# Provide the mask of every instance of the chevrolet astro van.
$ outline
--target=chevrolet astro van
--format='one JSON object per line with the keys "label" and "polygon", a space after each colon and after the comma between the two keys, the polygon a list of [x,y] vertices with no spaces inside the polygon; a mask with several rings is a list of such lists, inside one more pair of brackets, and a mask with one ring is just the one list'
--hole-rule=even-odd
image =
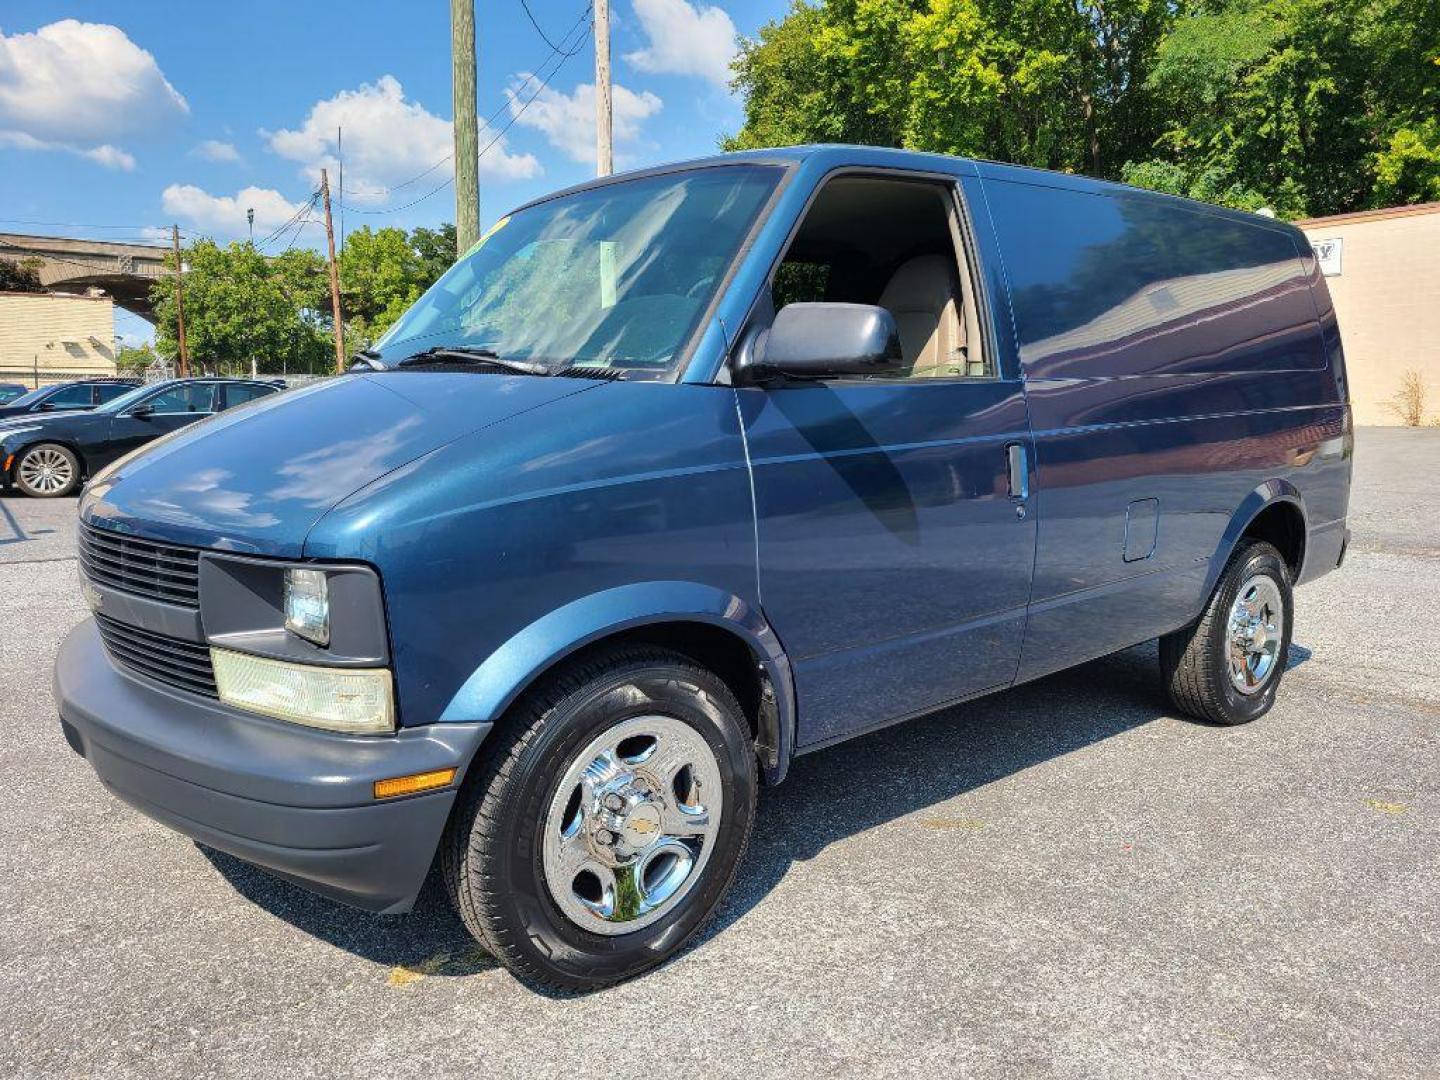
{"label": "chevrolet astro van", "polygon": [[826,146],[731,155],[599,180],[534,201],[501,220],[342,377],[236,409],[158,441],[95,475],[78,506],[83,591],[94,613],[62,645],[54,682],[64,735],[115,795],[185,835],[372,913],[407,911],[433,864],[474,937],[530,985],[575,990],[608,985],[662,962],[696,932],[734,880],[755,819],[758,786],[781,782],[793,757],[1158,637],[1160,676],[1177,710],[1215,725],[1252,722],[1274,705],[1294,627],[1293,587],[1336,569],[1344,558],[1353,437],[1340,338],[1328,291],[1302,233],[1277,221],[1068,175],[911,152]]}

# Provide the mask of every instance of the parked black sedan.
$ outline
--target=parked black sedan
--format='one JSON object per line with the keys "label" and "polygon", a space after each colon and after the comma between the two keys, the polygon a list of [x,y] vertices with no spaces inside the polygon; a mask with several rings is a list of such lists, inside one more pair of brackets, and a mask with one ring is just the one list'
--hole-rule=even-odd
{"label": "parked black sedan", "polygon": [[0,484],[13,485],[33,497],[59,497],[75,491],[83,480],[122,455],[158,437],[245,402],[279,392],[275,384],[254,380],[202,378],[170,380],[138,387],[90,411],[31,414],[0,420]]}
{"label": "parked black sedan", "polygon": [[51,384],[27,392],[22,389],[22,393],[0,403],[0,418],[68,410],[89,410],[104,404],[140,385],[140,380],[121,377],[97,377],[89,379]]}

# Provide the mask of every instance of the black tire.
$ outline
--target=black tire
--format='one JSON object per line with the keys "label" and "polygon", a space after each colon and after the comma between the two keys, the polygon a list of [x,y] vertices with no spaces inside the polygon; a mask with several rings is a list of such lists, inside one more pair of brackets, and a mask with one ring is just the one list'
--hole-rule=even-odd
{"label": "black tire", "polygon": [[[1225,568],[1199,620],[1160,639],[1159,656],[1163,680],[1171,702],[1186,715],[1221,725],[1239,725],[1258,719],[1272,708],[1288,659],[1294,620],[1293,595],[1289,567],[1277,549],[1269,543],[1242,540]],[[1279,648],[1267,678],[1253,692],[1243,694],[1231,677],[1229,617],[1238,595],[1263,575],[1277,584],[1282,606]]]}
{"label": "black tire", "polygon": [[[54,443],[40,443],[25,449],[20,455],[13,466],[12,473],[15,484],[25,495],[36,498],[57,498],[71,495],[79,486],[82,479],[81,464],[76,454],[67,447]],[[27,477],[27,465],[36,466],[41,461],[55,461],[55,468],[67,470],[67,474],[58,487],[50,487],[40,483],[32,483]]]}
{"label": "black tire", "polygon": [[[452,901],[467,929],[519,979],[537,989],[566,992],[594,990],[632,977],[670,958],[705,922],[729,888],[749,840],[757,794],[756,760],[748,728],[733,694],[717,676],[683,655],[648,647],[626,647],[598,655],[565,670],[519,702],[488,740],[482,757],[473,765],[441,846],[441,870]],[[543,861],[543,822],[560,783],[583,749],[605,731],[629,719],[658,713],[679,719],[699,733],[714,754],[722,783],[721,814],[710,855],[681,901],[660,920],[631,933],[604,935],[587,931],[563,912],[547,887]]]}

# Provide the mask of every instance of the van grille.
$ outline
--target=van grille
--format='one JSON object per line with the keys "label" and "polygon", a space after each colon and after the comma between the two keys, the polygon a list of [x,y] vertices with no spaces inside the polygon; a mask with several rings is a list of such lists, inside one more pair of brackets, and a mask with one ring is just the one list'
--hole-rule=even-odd
{"label": "van grille", "polygon": [[84,573],[94,582],[131,594],[189,608],[198,608],[198,551],[98,529],[82,523],[79,535],[79,554]]}
{"label": "van grille", "polygon": [[111,658],[118,664],[141,675],[175,688],[212,697],[218,696],[209,649],[206,645],[147,631],[96,613],[95,618],[104,644]]}

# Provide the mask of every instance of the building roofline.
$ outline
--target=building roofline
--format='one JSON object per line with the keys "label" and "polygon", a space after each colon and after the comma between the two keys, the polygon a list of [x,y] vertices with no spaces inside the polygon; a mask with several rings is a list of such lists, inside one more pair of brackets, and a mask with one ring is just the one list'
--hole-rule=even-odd
{"label": "building roofline", "polygon": [[1304,228],[1374,221],[1436,213],[1440,213],[1440,202],[1427,202],[1427,203],[1403,205],[1393,207],[1352,212],[1334,215],[1296,220],[1292,224]]}
{"label": "building roofline", "polygon": [[0,290],[0,297],[35,298],[71,300],[81,300],[89,302],[105,302],[114,303],[114,298],[108,294],[97,296],[89,296],[82,294],[60,291],[54,291],[47,288],[39,291],[21,290]]}

